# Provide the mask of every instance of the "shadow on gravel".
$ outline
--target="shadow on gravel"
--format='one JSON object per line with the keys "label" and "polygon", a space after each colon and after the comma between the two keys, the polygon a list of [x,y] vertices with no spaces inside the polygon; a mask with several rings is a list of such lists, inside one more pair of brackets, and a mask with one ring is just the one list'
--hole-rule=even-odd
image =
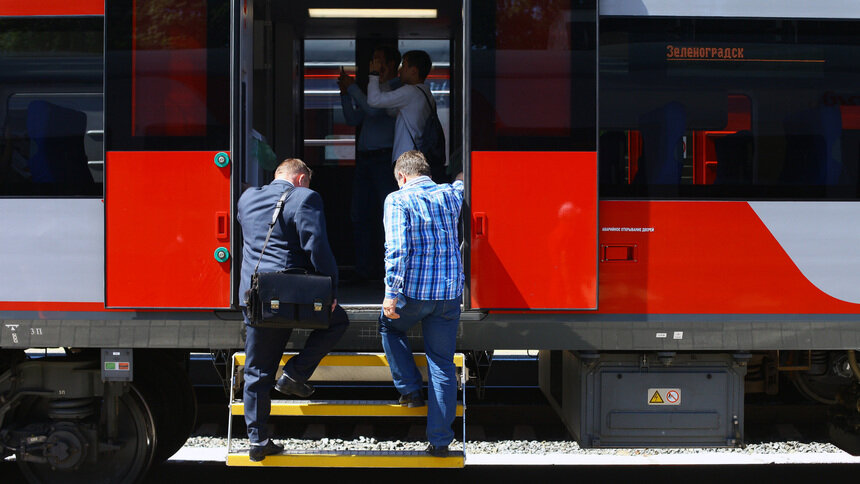
{"label": "shadow on gravel", "polygon": [[[340,469],[236,468],[217,463],[166,463],[151,470],[144,484],[251,482],[335,482],[342,484],[373,482],[407,482],[411,484],[441,484],[487,482],[553,483],[558,482],[583,483],[587,482],[610,483],[709,483],[730,484],[751,483],[762,484],[771,482],[792,483],[814,483],[837,479],[847,482],[855,482],[860,469],[860,465],[835,464],[823,465],[774,465],[688,466],[641,466],[629,467],[613,466],[475,467],[451,470],[405,469]],[[17,484],[25,482],[14,463],[0,462],[0,481],[4,484]]]}
{"label": "shadow on gravel", "polygon": [[218,464],[165,464],[152,471],[145,482],[153,484],[163,484],[169,482],[286,482],[336,482],[340,484],[374,482],[407,482],[411,484],[439,484],[489,482],[551,483],[558,482],[580,483],[591,482],[640,484],[653,482],[668,483],[754,483],[759,484],[772,482],[795,483],[810,483],[833,479],[855,482],[860,465],[825,465],[693,466],[586,467],[562,466],[522,467],[471,467],[464,469],[348,469],[230,468]]}

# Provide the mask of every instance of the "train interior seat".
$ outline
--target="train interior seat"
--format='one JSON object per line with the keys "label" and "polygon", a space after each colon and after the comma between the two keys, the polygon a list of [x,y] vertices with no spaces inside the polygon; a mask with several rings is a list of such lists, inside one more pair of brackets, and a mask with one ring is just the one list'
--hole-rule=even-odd
{"label": "train interior seat", "polygon": [[714,146],[717,160],[715,184],[747,184],[753,181],[754,154],[754,140],[751,131],[744,130],[715,139]]}
{"label": "train interior seat", "polygon": [[639,118],[639,126],[643,140],[642,155],[639,159],[639,166],[634,180],[635,184],[664,185],[676,185],[680,183],[682,168],[683,137],[686,129],[686,110],[682,104],[675,102],[671,102],[661,107],[644,114]]}
{"label": "train interior seat", "polygon": [[813,109],[797,112],[785,117],[783,124],[786,135],[786,156],[781,178],[782,183],[809,185],[836,185],[840,183],[843,169],[841,144],[842,132],[842,122],[840,110],[835,106],[821,106]]}
{"label": "train interior seat", "polygon": [[84,145],[84,140],[86,133],[86,114],[80,111],[63,107],[46,101],[36,100],[29,104],[27,110],[27,130],[35,148],[30,157],[28,164],[32,177],[32,181],[38,183],[75,184],[93,184],[93,178],[88,167],[88,161]]}

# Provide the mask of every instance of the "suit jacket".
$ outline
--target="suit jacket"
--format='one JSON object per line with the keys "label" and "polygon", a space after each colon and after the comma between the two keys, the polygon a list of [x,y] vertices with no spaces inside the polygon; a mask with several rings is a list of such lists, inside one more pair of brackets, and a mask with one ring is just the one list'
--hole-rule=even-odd
{"label": "suit jacket", "polygon": [[[271,272],[298,267],[331,277],[335,298],[338,278],[337,265],[328,241],[322,198],[317,192],[297,186],[287,198],[278,221],[275,225],[257,272]],[[237,218],[241,225],[244,242],[239,296],[240,306],[245,306],[245,292],[249,289],[251,277],[261,253],[273,212],[281,195],[292,184],[282,180],[274,180],[270,184],[257,188],[249,188],[240,197],[237,208]]]}

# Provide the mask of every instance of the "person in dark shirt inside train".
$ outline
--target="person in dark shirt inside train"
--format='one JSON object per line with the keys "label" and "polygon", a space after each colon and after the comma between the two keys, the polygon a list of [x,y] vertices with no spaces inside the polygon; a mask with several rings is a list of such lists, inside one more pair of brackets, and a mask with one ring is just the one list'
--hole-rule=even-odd
{"label": "person in dark shirt inside train", "polygon": [[[267,185],[246,190],[240,198],[237,207],[237,217],[242,229],[244,244],[239,294],[246,328],[246,361],[244,369],[244,397],[245,419],[251,446],[250,460],[257,462],[269,455],[280,453],[284,448],[269,438],[267,424],[271,408],[270,392],[273,387],[281,393],[307,398],[315,389],[307,382],[322,359],[339,341],[349,324],[347,314],[337,303],[337,265],[328,241],[322,199],[318,193],[309,189],[312,172],[300,159],[287,159],[276,168],[274,181]],[[244,296],[250,285],[251,277],[258,260],[260,273],[279,271],[288,268],[302,268],[332,277],[334,298],[329,329],[315,330],[307,337],[304,349],[285,364],[282,376],[275,383],[275,377],[281,357],[291,333],[291,329],[253,327],[249,324]],[[278,200],[286,190],[291,190],[284,203],[280,217],[280,223],[276,223],[262,259],[261,253]]]}
{"label": "person in dark shirt inside train", "polygon": [[394,91],[383,91],[380,80],[381,72],[381,64],[375,60],[371,65],[368,86],[368,103],[375,108],[388,108],[396,110],[395,130],[392,161],[396,162],[400,155],[416,148],[420,145],[428,116],[435,107],[430,102],[433,96],[429,86],[425,82],[432,68],[432,62],[428,53],[419,49],[404,53],[398,73],[400,79],[404,86]]}
{"label": "person in dark shirt inside train", "polygon": [[[392,149],[394,138],[396,112],[389,112],[384,109],[374,108],[368,104],[366,95],[355,83],[354,78],[342,73],[338,81],[344,116],[348,125],[358,127],[359,132],[356,147],[356,163],[353,185],[351,215],[354,236],[356,276],[357,280],[380,279],[383,271],[383,242],[382,207],[386,196],[397,188],[392,172]],[[374,48],[373,59],[380,64],[379,79],[382,91],[392,91],[402,84],[396,75],[401,56],[400,52],[392,46],[381,45]]]}

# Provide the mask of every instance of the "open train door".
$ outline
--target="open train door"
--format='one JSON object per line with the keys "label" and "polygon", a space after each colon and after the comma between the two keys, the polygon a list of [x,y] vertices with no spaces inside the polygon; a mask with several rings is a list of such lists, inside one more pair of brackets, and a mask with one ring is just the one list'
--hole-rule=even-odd
{"label": "open train door", "polygon": [[[529,0],[518,12],[507,10],[503,3],[467,1],[466,37],[470,43],[466,50],[466,125],[470,134],[463,139],[465,150],[469,154],[467,173],[471,214],[469,250],[469,304],[472,309],[597,309],[598,211],[598,185],[596,116],[597,12],[595,0],[550,2]],[[538,17],[528,12],[545,10]],[[492,18],[494,26],[485,25]]]}
{"label": "open train door", "polygon": [[234,168],[231,158],[231,19],[231,0],[200,0],[164,1],[110,0],[105,6],[105,188],[106,306],[113,308],[229,308],[231,304],[231,224],[231,180]]}

